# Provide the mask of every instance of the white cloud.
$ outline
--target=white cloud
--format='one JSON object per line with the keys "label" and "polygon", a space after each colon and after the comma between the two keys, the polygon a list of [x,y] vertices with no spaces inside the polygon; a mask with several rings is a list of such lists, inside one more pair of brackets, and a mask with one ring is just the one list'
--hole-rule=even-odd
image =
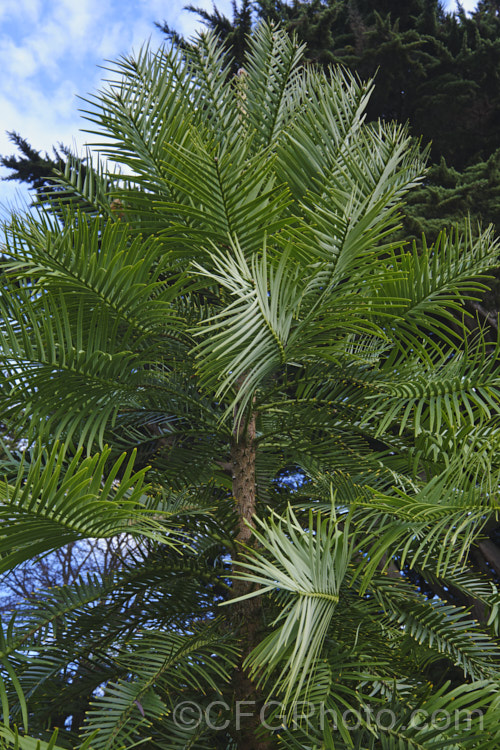
{"label": "white cloud", "polygon": [[89,43],[89,39],[88,34],[96,29],[104,13],[107,4],[97,0],[78,0],[78,3],[73,0],[58,0],[53,6],[54,21],[66,30],[68,39],[72,42],[75,40],[86,40],[86,47]]}
{"label": "white cloud", "polygon": [[[76,95],[84,96],[96,89],[104,72],[97,67],[105,57],[112,58],[128,51],[134,41],[142,41],[155,30],[146,5],[142,3],[138,14],[136,2],[120,0],[77,0],[0,0],[0,70],[0,154],[7,155],[15,151],[5,132],[14,130],[30,141],[36,149],[50,151],[53,144],[63,143],[81,148],[87,137],[78,131],[83,124],[78,108],[82,105]],[[0,182],[0,203],[12,198],[13,183]],[[157,31],[156,43],[161,43],[162,35]],[[3,169],[1,177],[8,173]]]}
{"label": "white cloud", "polygon": [[6,19],[15,18],[26,22],[26,18],[32,21],[38,19],[43,0],[2,0],[0,7],[0,21],[4,21]]}
{"label": "white cloud", "polygon": [[[9,147],[4,130],[16,130],[29,139],[36,148],[50,148],[51,143],[63,140],[68,132],[73,132],[81,142],[77,132],[80,121],[76,96],[85,96],[94,90],[105,73],[97,68],[108,60],[138,48],[150,37],[152,46],[157,46],[165,39],[153,22],[165,20],[183,33],[192,33],[199,23],[195,14],[183,12],[184,0],[88,0],[1,0],[0,67],[2,74],[0,81],[0,154],[8,153]],[[222,0],[219,7],[225,12],[230,12],[230,0]],[[198,0],[201,7],[212,8],[210,0]]]}
{"label": "white cloud", "polygon": [[7,80],[2,84],[6,87],[11,88],[17,88],[16,84],[29,78],[37,72],[37,60],[32,50],[21,45],[16,45],[14,40],[4,37],[0,39],[0,59],[2,63],[3,72]]}
{"label": "white cloud", "polygon": [[[96,90],[105,74],[98,66],[140,47],[149,37],[153,46],[158,46],[164,38],[153,22],[165,22],[189,38],[201,25],[196,15],[182,10],[189,0],[0,0],[0,155],[10,154],[15,150],[8,140],[5,131],[16,131],[29,140],[35,148],[50,151],[53,144],[61,142],[81,148],[87,136],[78,130],[86,126],[77,109],[82,106],[77,96],[85,97]],[[232,17],[231,0],[215,0],[220,11]],[[0,182],[0,204],[12,193],[11,183]],[[212,0],[194,0],[194,4],[209,10],[213,8]],[[463,5],[469,11],[475,4],[474,0],[464,0]],[[454,0],[447,4],[452,11],[455,7]],[[7,173],[2,169],[0,177]]]}
{"label": "white cloud", "polygon": [[[475,8],[477,4],[478,0],[460,0],[460,3],[466,12],[472,12]],[[457,4],[456,0],[445,0],[444,4],[446,9],[451,12],[455,11],[457,8]]]}

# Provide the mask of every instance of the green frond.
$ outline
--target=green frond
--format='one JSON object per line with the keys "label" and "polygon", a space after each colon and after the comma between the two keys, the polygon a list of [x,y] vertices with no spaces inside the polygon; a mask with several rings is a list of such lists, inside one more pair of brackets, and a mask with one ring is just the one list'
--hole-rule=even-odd
{"label": "green frond", "polygon": [[[65,750],[65,746],[57,745],[58,729],[54,730],[50,741],[44,741],[37,738],[19,734],[16,728],[12,729],[6,726],[0,724],[0,747],[3,750]],[[86,741],[79,745],[79,750],[92,750],[92,742],[95,736],[94,732]]]}
{"label": "green frond", "polygon": [[384,579],[380,581],[372,581],[371,588],[373,594],[382,607],[390,622],[397,623],[404,631],[405,635],[420,644],[424,644],[431,650],[447,655],[453,663],[459,665],[463,670],[465,675],[473,680],[490,679],[498,679],[498,660],[499,652],[498,645],[491,637],[481,630],[478,623],[462,608],[444,604],[439,601],[424,601],[422,597],[405,590],[398,591],[398,581]]}
{"label": "green frond", "polygon": [[487,748],[487,742],[499,736],[494,717],[497,698],[497,682],[482,680],[452,688],[448,681],[437,689],[428,682],[416,682],[410,678],[406,684],[399,686],[393,682],[387,696],[381,701],[373,694],[363,694],[357,690],[349,700],[337,703],[328,699],[304,705],[303,713],[297,712],[294,719],[280,730],[280,747],[298,750],[306,746],[324,750],[331,748],[366,750],[399,750],[403,748],[413,750],[434,747],[450,750],[464,750],[477,747],[481,736],[490,738],[479,747]]}
{"label": "green frond", "polygon": [[273,172],[273,160],[265,153],[251,154],[251,143],[241,139],[226,153],[222,152],[218,144],[203,139],[194,130],[185,145],[166,145],[166,170],[168,182],[176,196],[175,202],[157,201],[159,219],[165,218],[165,228],[161,233],[178,254],[184,245],[184,254],[202,258],[204,262],[210,259],[210,243],[223,248],[233,241],[239,243],[247,257],[261,249],[266,236],[276,234],[292,220],[283,213],[290,202],[288,191],[281,185],[277,184]]}
{"label": "green frond", "polygon": [[224,152],[227,143],[233,145],[241,126],[235,110],[235,101],[232,83],[229,77],[230,62],[219,39],[215,34],[209,32],[196,35],[196,43],[185,52],[190,65],[191,73],[196,75],[196,82],[193,86],[194,90],[191,94],[192,108],[197,126],[204,128],[204,133],[208,136],[216,139]]}
{"label": "green frond", "polygon": [[300,65],[305,47],[277,29],[265,23],[260,23],[249,40],[249,51],[243,68],[239,73],[237,88],[240,98],[241,115],[247,122],[247,128],[254,137],[258,148],[273,147],[281,139],[294,114],[303,106],[306,89],[304,85]]}
{"label": "green frond", "polygon": [[[309,251],[312,257],[320,255],[327,263],[327,272],[318,274],[318,283],[335,284],[361,272],[363,284],[368,285],[371,275],[366,273],[370,257],[376,254],[379,268],[382,254],[391,249],[391,243],[386,241],[397,226],[399,219],[397,210],[404,194],[411,188],[423,169],[414,147],[410,147],[408,136],[402,128],[389,128],[379,125],[378,130],[367,128],[356,133],[356,137],[336,159],[329,170],[318,176],[318,185],[311,190],[303,201],[303,206],[312,228],[310,247]],[[383,297],[388,301],[399,296],[387,293]],[[378,272],[373,279],[374,288],[378,287]],[[374,165],[374,153],[378,159]]]}
{"label": "green frond", "polygon": [[45,290],[56,293],[76,292],[87,304],[104,308],[124,326],[138,335],[157,331],[161,322],[163,333],[167,324],[176,320],[170,302],[175,295],[175,278],[162,278],[168,267],[161,242],[156,239],[130,241],[126,231],[119,222],[111,222],[98,219],[87,219],[81,214],[73,213],[63,227],[44,225],[34,220],[27,220],[21,227],[16,219],[6,236],[3,267],[7,278],[36,280]]}
{"label": "green frond", "polygon": [[86,103],[90,108],[83,111],[87,119],[99,129],[87,131],[105,139],[97,144],[103,157],[110,157],[128,171],[124,176],[133,177],[133,182],[161,194],[169,195],[163,180],[164,145],[175,138],[182,141],[182,134],[192,119],[196,104],[191,108],[189,95],[192,79],[192,72],[181,51],[173,48],[151,52],[145,45],[135,57],[122,57],[111,70],[107,88]]}
{"label": "green frond", "polygon": [[45,189],[37,198],[43,208],[41,215],[49,210],[63,222],[76,211],[86,215],[105,216],[109,221],[113,216],[113,209],[112,200],[110,196],[116,183],[116,179],[109,175],[101,162],[94,163],[90,150],[87,148],[85,158],[80,158],[70,153],[67,157],[64,172],[58,172],[52,182],[54,187]]}
{"label": "green frond", "polygon": [[261,586],[242,599],[276,590],[288,593],[286,605],[273,624],[283,623],[257,646],[247,660],[250,673],[258,677],[258,683],[267,683],[279,664],[281,671],[279,679],[287,708],[295,704],[302,687],[307,680],[307,692],[314,683],[314,672],[311,668],[320,653],[334,610],[339,600],[339,591],[349,560],[350,554],[346,530],[341,531],[333,518],[322,522],[318,516],[316,525],[311,513],[309,521],[310,530],[307,534],[290,508],[285,518],[273,516],[269,522],[259,521],[259,530],[254,530],[254,534],[264,549],[270,553],[270,560],[260,552],[248,555],[237,565],[245,570],[233,576]]}
{"label": "green frond", "polygon": [[126,653],[117,658],[131,672],[131,678],[107,685],[103,696],[93,701],[87,717],[87,731],[91,733],[97,728],[99,732],[92,745],[96,750],[118,746],[123,747],[147,734],[150,727],[169,714],[168,701],[169,695],[180,697],[187,690],[195,690],[194,694],[218,693],[220,689],[229,679],[228,669],[234,662],[235,650],[231,643],[217,633],[216,627],[212,625],[193,634],[165,633],[143,631],[132,640]]}
{"label": "green frond", "polygon": [[195,330],[194,335],[204,338],[195,351],[202,368],[201,372],[203,380],[209,385],[220,383],[217,394],[220,395],[237,386],[238,394],[246,405],[258,384],[284,362],[286,355],[285,350],[301,292],[297,287],[299,269],[289,265],[289,257],[285,251],[278,260],[274,255],[268,260],[265,244],[261,258],[254,256],[250,265],[245,258],[239,244],[232,244],[232,256],[212,253],[214,271],[209,271],[196,264],[195,270],[227,288],[234,300],[217,316],[204,322],[201,330]]}
{"label": "green frond", "polygon": [[[390,327],[402,350],[406,352],[409,348],[426,358],[426,347],[454,347],[461,338],[460,317],[464,318],[465,314],[463,307],[465,300],[476,299],[485,291],[488,270],[496,267],[498,263],[498,241],[494,238],[492,227],[477,235],[472,229],[469,221],[460,232],[457,228],[448,235],[443,231],[434,245],[427,247],[424,240],[423,250],[418,252],[415,244],[411,252],[401,252],[390,257],[388,266],[398,271],[394,278],[382,279],[377,292],[382,298],[393,297],[406,300]],[[436,338],[434,342],[425,336],[425,346],[422,346],[421,332],[423,326]]]}
{"label": "green frond", "polygon": [[[42,424],[56,435],[69,438],[79,429],[78,442],[91,446],[94,440],[102,447],[105,429],[112,425],[120,409],[138,407],[141,393],[159,386],[158,378],[150,368],[153,348],[156,354],[161,346],[172,354],[182,348],[179,319],[171,304],[176,292],[176,279],[163,281],[164,261],[159,241],[129,242],[119,223],[103,225],[98,219],[92,223],[82,220],[55,231],[43,231],[34,223],[15,233],[4,251],[12,257],[6,264],[7,276],[13,279],[9,292],[0,302],[4,320],[0,334],[0,358],[3,369],[3,410],[13,420],[31,415],[33,425]],[[61,375],[67,378],[68,387],[61,391]],[[48,404],[52,413],[46,417]]]}
{"label": "green frond", "polygon": [[385,564],[395,555],[400,559],[400,565],[419,566],[424,569],[430,561],[435,574],[441,577],[462,572],[467,564],[467,550],[480,535],[489,516],[477,501],[477,491],[458,492],[453,489],[446,489],[442,482],[436,480],[430,482],[414,495],[406,495],[400,490],[396,490],[392,496],[374,492],[368,500],[360,498],[353,504],[353,515],[356,520],[356,527],[364,532],[363,550],[370,557],[359,562],[358,572],[363,581],[362,588],[366,587],[378,567]]}
{"label": "green frond", "polygon": [[288,184],[296,200],[302,199],[310,191],[317,191],[319,184],[329,177],[331,171],[336,171],[338,162],[344,152],[348,150],[352,135],[360,132],[365,111],[372,88],[371,84],[361,84],[345,69],[336,68],[327,79],[311,67],[304,72],[303,88],[307,93],[307,106],[300,107],[294,119],[278,146],[279,177]]}
{"label": "green frond", "polygon": [[[123,533],[137,534],[159,540],[167,544],[174,543],[165,525],[143,506],[144,479],[145,469],[133,473],[134,455],[124,466],[124,454],[110,465],[108,461],[110,449],[83,459],[81,449],[72,457],[67,455],[66,447],[55,444],[51,451],[39,450],[32,459],[27,471],[23,461],[19,469],[18,478],[15,483],[0,482],[0,570],[4,571],[38,554],[54,549],[81,538],[106,538]],[[120,471],[119,483],[115,481]]]}
{"label": "green frond", "polygon": [[377,410],[379,417],[377,435],[381,435],[397,421],[400,434],[407,428],[412,429],[418,436],[424,429],[437,435],[444,427],[456,432],[466,425],[479,425],[497,416],[500,385],[495,366],[499,344],[495,345],[495,352],[492,357],[484,340],[480,340],[475,348],[470,349],[467,356],[456,350],[447,351],[434,356],[432,362],[424,362],[416,357],[391,368],[392,376],[391,380],[384,378],[384,370],[380,374],[380,381],[374,380],[371,385],[374,392],[370,397],[366,418],[372,421]]}

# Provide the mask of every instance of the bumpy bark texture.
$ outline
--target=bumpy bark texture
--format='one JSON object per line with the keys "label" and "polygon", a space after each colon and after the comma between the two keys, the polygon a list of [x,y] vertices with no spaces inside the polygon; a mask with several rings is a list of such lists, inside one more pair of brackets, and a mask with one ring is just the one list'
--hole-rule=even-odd
{"label": "bumpy bark texture", "polygon": [[[244,660],[261,639],[262,619],[260,596],[236,603],[232,607],[232,617],[234,626],[239,632],[242,645],[242,657],[233,677],[233,685],[236,704],[235,725],[235,737],[238,747],[242,750],[269,750],[273,746],[268,740],[255,736],[260,725],[259,713],[263,702],[262,696],[248,676],[242,666]],[[256,511],[256,487],[255,472],[256,450],[255,440],[256,428],[256,416],[254,412],[246,424],[240,423],[234,430],[231,448],[232,476],[232,487],[239,519],[239,530],[235,541],[249,546],[251,538],[251,529],[247,524],[253,525],[252,517]],[[246,594],[253,590],[253,584],[244,581],[234,580],[232,590],[232,598],[237,598]],[[238,556],[234,562],[234,571],[238,572]]]}

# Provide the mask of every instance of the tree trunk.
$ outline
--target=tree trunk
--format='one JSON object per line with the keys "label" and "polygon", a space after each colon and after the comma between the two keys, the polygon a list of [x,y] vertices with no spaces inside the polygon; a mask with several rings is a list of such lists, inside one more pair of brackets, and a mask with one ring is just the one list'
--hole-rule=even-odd
{"label": "tree trunk", "polygon": [[[242,648],[241,660],[233,676],[235,708],[234,736],[239,750],[269,750],[272,746],[268,740],[255,736],[260,724],[260,712],[263,702],[261,695],[243,668],[243,662],[260,640],[262,629],[262,607],[260,597],[256,597],[234,604],[231,608],[232,624],[239,634]],[[255,440],[256,428],[256,414],[252,413],[247,423],[236,421],[231,444],[232,488],[239,520],[239,529],[236,538],[237,543],[249,545],[251,541],[251,529],[247,524],[254,525],[252,517],[256,512],[256,485],[255,472],[256,450]],[[246,594],[253,590],[253,584],[244,581],[233,580],[231,598],[237,598]],[[241,553],[238,552],[233,563],[233,571],[238,573],[238,560]]]}

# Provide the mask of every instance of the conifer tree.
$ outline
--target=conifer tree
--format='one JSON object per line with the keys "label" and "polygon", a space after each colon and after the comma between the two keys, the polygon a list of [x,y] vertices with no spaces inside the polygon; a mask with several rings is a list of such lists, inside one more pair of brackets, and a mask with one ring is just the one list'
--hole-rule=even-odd
{"label": "conifer tree", "polygon": [[[147,50],[117,61],[115,81],[89,101],[87,116],[103,153],[123,169],[122,176],[87,167],[86,180],[68,178],[59,222],[46,204],[35,214],[12,217],[4,236],[4,293],[0,299],[0,408],[8,430],[29,438],[31,450],[15,465],[0,463],[0,573],[79,539],[131,535],[138,550],[116,570],[43,592],[5,626],[0,639],[0,746],[24,750],[55,750],[54,726],[60,728],[58,748],[115,750],[143,746],[159,750],[292,750],[298,748],[450,748],[468,750],[498,745],[498,647],[500,588],[477,572],[473,550],[484,549],[483,564],[498,564],[485,536],[497,521],[500,474],[500,344],[492,345],[481,331],[469,338],[459,311],[483,289],[483,276],[497,265],[498,245],[490,232],[446,235],[419,255],[394,238],[402,200],[421,178],[422,159],[403,126],[365,121],[364,114],[372,88],[339,69],[326,73],[301,63],[302,48],[282,31],[264,24],[255,29],[243,69],[236,77],[212,33],[190,49]],[[299,489],[282,480],[292,468],[302,473]],[[144,467],[137,450],[153,444],[157,448]],[[26,725],[32,736],[16,736],[17,723]],[[387,709],[390,727],[376,714]]]}
{"label": "conifer tree", "polygon": [[[446,223],[460,222],[470,214],[474,227],[479,221],[484,226],[492,222],[497,226],[496,196],[492,170],[498,159],[495,153],[500,147],[500,21],[497,0],[481,0],[472,16],[459,9],[455,14],[445,12],[439,0],[320,0],[256,0],[234,1],[232,17],[228,18],[215,7],[212,11],[197,8],[195,4],[187,7],[216,32],[233,57],[234,72],[240,67],[253,17],[280,24],[306,44],[306,59],[324,65],[341,63],[363,79],[375,76],[377,85],[367,111],[368,118],[408,122],[412,134],[431,150],[427,181],[430,191],[427,197],[420,193],[412,197],[404,236],[419,237],[421,228],[434,239],[441,208]],[[67,150],[61,149],[51,158],[43,157],[17,135],[17,147],[31,149],[31,154],[24,150],[19,157],[1,157],[0,163],[14,170],[8,178],[28,182],[39,191],[40,168],[44,175],[45,185],[50,184],[52,171],[65,161]],[[458,193],[448,195],[450,176],[444,178],[442,159],[455,176]],[[188,44],[164,22],[156,24],[178,45]],[[442,196],[435,207],[436,193]]]}

